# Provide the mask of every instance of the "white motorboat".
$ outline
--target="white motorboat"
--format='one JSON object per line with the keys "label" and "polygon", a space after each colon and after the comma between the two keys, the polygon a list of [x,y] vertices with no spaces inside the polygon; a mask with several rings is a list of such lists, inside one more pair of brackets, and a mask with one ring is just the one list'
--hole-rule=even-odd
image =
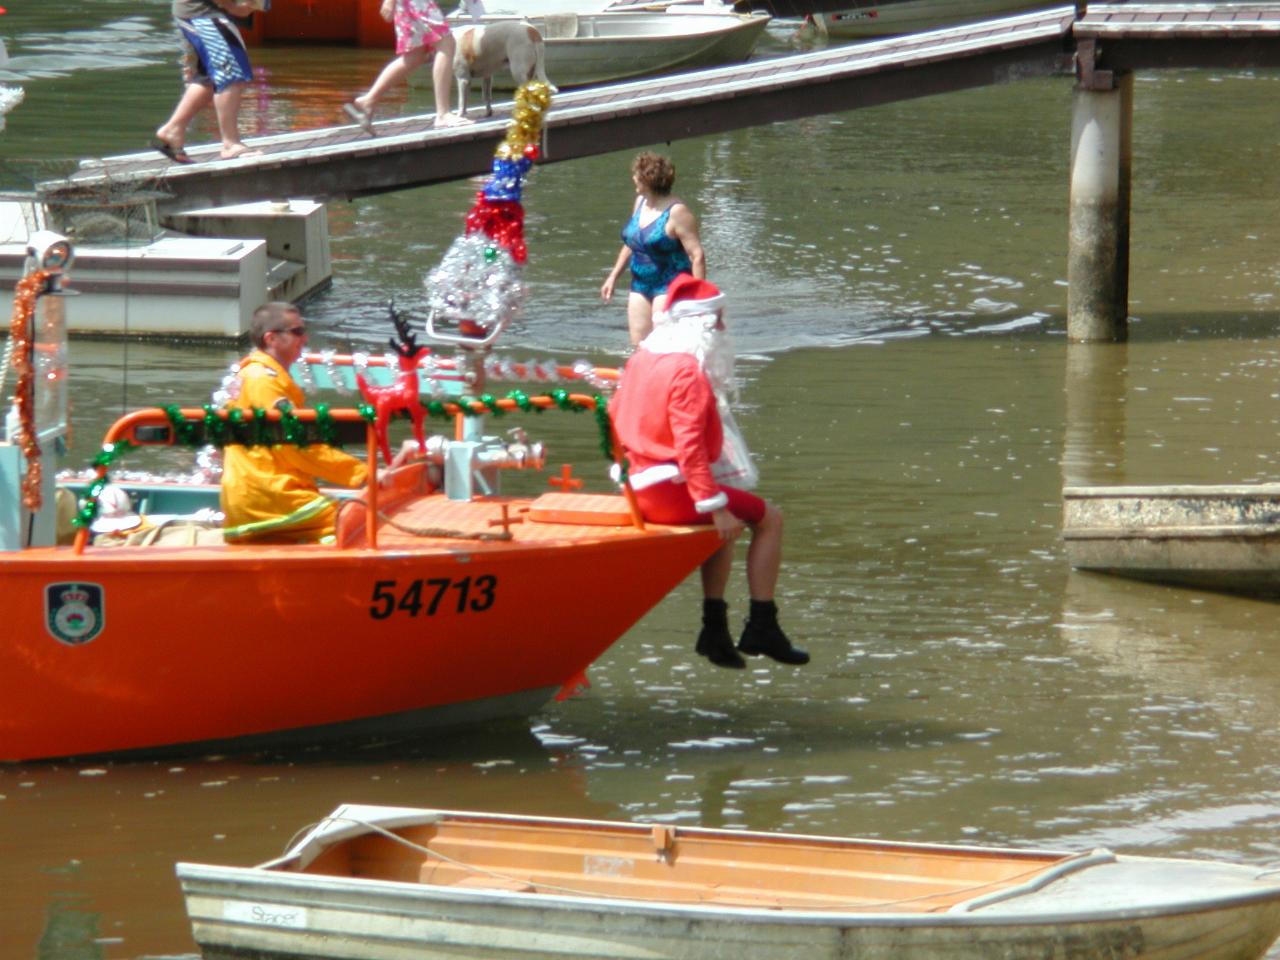
{"label": "white motorboat", "polygon": [[833,38],[865,38],[898,35],[996,17],[1044,5],[1026,0],[853,0],[841,9],[811,15],[817,32]]}
{"label": "white motorboat", "polygon": [[[510,0],[486,3],[484,16],[472,17],[460,8],[452,18],[458,31],[473,23],[486,24],[513,19],[526,19],[538,29],[546,42],[546,71],[550,81],[559,87],[581,86],[745,61],[751,55],[772,17],[765,13],[738,13],[718,1],[700,4],[668,4],[612,6],[587,3],[566,4],[558,2],[512,4]],[[512,77],[501,71],[494,78],[495,89],[512,89]]]}
{"label": "white motorboat", "polygon": [[890,842],[689,827],[344,804],[279,858],[254,868],[179,863],[176,870],[204,960],[403,960],[708,960],[712,958],[838,960],[989,960],[995,958],[1250,960],[1263,956],[1280,931],[1280,880],[1272,870],[1229,863],[1113,854],[1104,850],[1074,852]]}

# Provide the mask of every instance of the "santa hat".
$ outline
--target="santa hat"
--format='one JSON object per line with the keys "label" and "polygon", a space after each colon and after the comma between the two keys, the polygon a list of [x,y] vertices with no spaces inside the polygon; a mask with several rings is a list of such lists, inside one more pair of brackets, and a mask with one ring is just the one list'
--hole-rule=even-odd
{"label": "santa hat", "polygon": [[705,280],[698,279],[687,273],[678,273],[667,288],[666,313],[673,319],[711,314],[715,313],[725,306],[725,297],[715,285]]}

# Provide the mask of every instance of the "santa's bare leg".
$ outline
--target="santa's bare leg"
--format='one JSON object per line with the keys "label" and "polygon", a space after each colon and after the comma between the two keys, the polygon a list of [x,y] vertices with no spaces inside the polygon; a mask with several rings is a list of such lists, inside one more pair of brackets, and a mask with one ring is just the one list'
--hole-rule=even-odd
{"label": "santa's bare leg", "polygon": [[801,665],[808,663],[810,658],[806,651],[793,645],[778,624],[774,596],[781,559],[781,547],[783,526],[781,512],[770,503],[761,522],[752,526],[752,540],[747,557],[747,574],[751,601],[748,619],[738,645],[738,650],[749,655],[764,655],[784,664]]}
{"label": "santa's bare leg", "polygon": [[745,668],[745,661],[737,651],[728,625],[727,606],[724,595],[732,567],[734,540],[728,540],[701,566],[701,576],[704,596],[703,605],[703,624],[695,649],[698,654],[706,657],[715,665],[735,669]]}

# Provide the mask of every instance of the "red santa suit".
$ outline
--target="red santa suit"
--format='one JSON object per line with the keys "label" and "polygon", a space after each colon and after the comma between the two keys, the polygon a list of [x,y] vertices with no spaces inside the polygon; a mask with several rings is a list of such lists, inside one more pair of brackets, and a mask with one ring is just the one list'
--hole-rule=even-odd
{"label": "red santa suit", "polygon": [[725,507],[747,523],[758,523],[765,513],[765,501],[749,492],[718,483],[712,469],[721,456],[725,438],[715,390],[697,355],[671,346],[680,340],[663,329],[669,323],[714,323],[723,298],[714,285],[683,273],[670,285],[667,313],[657,318],[654,334],[641,343],[624,368],[619,389],[609,407],[615,429],[629,461],[628,476],[645,518],[654,522],[678,524],[710,523],[713,511]]}

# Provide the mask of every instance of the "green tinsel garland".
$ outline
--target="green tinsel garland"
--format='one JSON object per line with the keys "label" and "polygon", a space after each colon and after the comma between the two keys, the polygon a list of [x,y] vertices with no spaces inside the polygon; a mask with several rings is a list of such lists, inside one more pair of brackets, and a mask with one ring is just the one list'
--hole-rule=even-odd
{"label": "green tinsel garland", "polygon": [[[245,443],[238,436],[245,422],[242,408],[231,408],[224,419],[212,404],[203,404],[204,415],[199,421],[185,418],[177,404],[162,407],[174,429],[177,442],[192,448],[206,443],[218,447]],[[105,444],[90,465],[103,470],[90,485],[82,507],[73,519],[75,526],[87,527],[96,519],[99,507],[98,498],[109,481],[108,472],[114,461],[139,446],[129,440]],[[305,428],[290,406],[286,404],[281,408],[282,444],[304,446],[308,444]],[[598,393],[593,396],[595,418],[600,434],[601,449],[606,459],[613,460],[611,425],[604,398]],[[456,405],[465,416],[480,416],[484,414],[471,408],[477,402],[496,418],[504,414],[497,398],[489,393],[477,398],[461,397]],[[337,432],[328,404],[317,404],[315,408],[317,428],[324,443],[336,446]],[[246,445],[255,446],[273,446],[278,444],[271,439],[266,409],[251,408],[254,426],[254,440]],[[586,404],[574,401],[567,390],[557,389],[544,395],[562,410],[578,413],[587,408]],[[543,412],[525,392],[515,389],[504,396],[523,411]],[[430,416],[451,419],[457,411],[451,411],[443,400],[431,400],[421,405]],[[363,419],[373,423],[376,415],[373,406],[363,402],[355,408]],[[205,426],[203,442],[196,428],[198,422]]]}

